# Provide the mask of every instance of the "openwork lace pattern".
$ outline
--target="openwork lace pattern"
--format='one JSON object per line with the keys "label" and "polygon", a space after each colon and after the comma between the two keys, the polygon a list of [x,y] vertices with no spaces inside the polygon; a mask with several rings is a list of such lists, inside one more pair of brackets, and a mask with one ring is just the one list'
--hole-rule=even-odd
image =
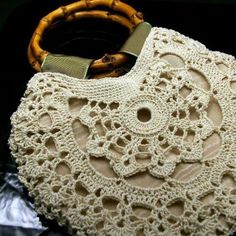
{"label": "openwork lace pattern", "polygon": [[12,117],[12,133],[9,141],[13,156],[17,159],[20,178],[33,198],[38,212],[51,219],[55,219],[62,225],[66,225],[72,235],[184,235],[228,235],[236,229],[236,63],[234,57],[218,52],[210,51],[203,45],[174,31],[161,28],[152,28],[134,68],[125,75],[117,78],[106,78],[99,80],[82,80],[55,73],[38,73],[30,81],[20,105]]}

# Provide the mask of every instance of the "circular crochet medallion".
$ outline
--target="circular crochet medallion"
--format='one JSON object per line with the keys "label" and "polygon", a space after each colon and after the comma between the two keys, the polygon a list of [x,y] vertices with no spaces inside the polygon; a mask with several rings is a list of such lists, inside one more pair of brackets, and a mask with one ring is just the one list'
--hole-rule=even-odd
{"label": "circular crochet medallion", "polygon": [[74,235],[128,235],[132,236],[153,235],[228,235],[236,229],[236,70],[236,58],[222,53],[209,51],[201,44],[174,31],[160,28],[153,28],[148,37],[134,67],[125,75],[118,78],[105,78],[101,80],[82,80],[55,73],[38,73],[30,80],[28,87],[19,107],[12,117],[12,133],[10,139],[11,150],[19,165],[19,176],[33,198],[38,212],[49,218],[54,218],[62,225],[67,226],[70,233]]}
{"label": "circular crochet medallion", "polygon": [[125,104],[122,114],[124,125],[132,132],[140,136],[149,136],[155,134],[159,131],[162,130],[169,118],[169,114],[166,106],[164,102],[158,97],[151,96],[146,94],[147,95],[141,95],[132,99]]}

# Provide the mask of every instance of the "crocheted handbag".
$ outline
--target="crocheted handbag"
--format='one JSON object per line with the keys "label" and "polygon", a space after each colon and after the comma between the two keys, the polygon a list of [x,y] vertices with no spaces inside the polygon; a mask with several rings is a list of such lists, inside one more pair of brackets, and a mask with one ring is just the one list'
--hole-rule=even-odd
{"label": "crocheted handbag", "polygon": [[[127,40],[128,51],[132,51],[131,46],[142,50],[130,72],[116,78],[106,77],[99,80],[78,79],[78,74],[84,77],[91,61],[77,71],[75,76],[70,74],[74,67],[62,73],[50,72],[37,73],[29,82],[23,100],[12,117],[12,133],[9,141],[13,156],[17,159],[20,178],[33,198],[38,212],[49,218],[54,218],[62,225],[66,225],[72,235],[228,235],[236,229],[236,137],[235,117],[236,105],[236,61],[234,57],[223,53],[208,50],[204,45],[173,30],[155,27],[151,28],[140,20],[136,12],[130,10],[129,18],[133,23],[137,18],[140,22],[135,28],[133,36]],[[84,9],[91,9],[100,4],[105,5],[118,12],[124,13],[124,3],[117,1],[90,0],[74,3],[57,11],[72,14],[78,5]],[[34,63],[39,69],[43,58],[37,57]],[[45,63],[49,69],[58,63]],[[59,61],[59,65],[69,64]]]}

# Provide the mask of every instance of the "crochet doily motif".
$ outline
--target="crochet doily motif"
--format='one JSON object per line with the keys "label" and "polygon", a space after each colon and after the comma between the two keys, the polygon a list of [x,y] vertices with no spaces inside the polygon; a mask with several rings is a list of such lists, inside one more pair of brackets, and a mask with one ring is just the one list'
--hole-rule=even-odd
{"label": "crochet doily motif", "polygon": [[205,46],[174,31],[161,28],[153,28],[134,67],[125,75],[118,78],[105,78],[101,80],[82,80],[55,73],[38,73],[30,81],[24,97],[17,111],[12,116],[12,133],[10,139],[12,153],[19,165],[19,176],[34,199],[37,210],[49,218],[55,218],[62,225],[66,225],[73,235],[183,235],[228,235],[236,229],[236,65],[234,57],[218,52],[209,51]]}

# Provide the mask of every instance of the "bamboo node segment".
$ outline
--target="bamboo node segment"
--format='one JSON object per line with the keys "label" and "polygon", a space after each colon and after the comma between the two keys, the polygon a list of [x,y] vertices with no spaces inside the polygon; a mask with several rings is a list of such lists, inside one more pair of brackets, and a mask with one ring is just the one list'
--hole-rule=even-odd
{"label": "bamboo node segment", "polygon": [[107,54],[106,54],[102,57],[101,61],[104,63],[107,63],[111,61],[111,56]]}
{"label": "bamboo node segment", "polygon": [[136,15],[139,19],[143,20],[143,13],[139,12],[137,12]]}
{"label": "bamboo node segment", "polygon": [[42,18],[41,21],[47,23],[48,27],[51,23],[51,19],[50,21],[47,16],[46,16]]}
{"label": "bamboo node segment", "polygon": [[84,1],[86,5],[87,10],[88,9],[92,8],[92,0],[84,0]]}
{"label": "bamboo node segment", "polygon": [[69,14],[69,12],[68,12],[66,7],[64,6],[59,7],[61,8],[63,14],[63,18],[64,16],[66,18]]}
{"label": "bamboo node segment", "polygon": [[120,0],[113,0],[111,6],[112,10],[113,9],[119,4]]}

